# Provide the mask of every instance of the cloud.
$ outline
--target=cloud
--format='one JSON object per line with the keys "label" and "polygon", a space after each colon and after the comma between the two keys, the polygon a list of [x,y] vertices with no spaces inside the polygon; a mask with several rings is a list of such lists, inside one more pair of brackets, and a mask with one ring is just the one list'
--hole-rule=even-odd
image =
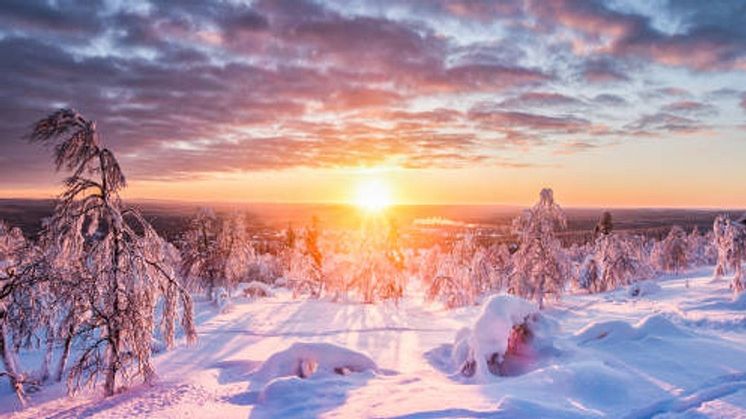
{"label": "cloud", "polygon": [[[582,35],[582,42],[593,44],[591,50],[610,54],[614,56],[639,58],[666,65],[684,67],[699,71],[722,69],[742,69],[746,59],[746,37],[743,31],[743,17],[746,12],[746,6],[737,2],[720,2],[717,8],[691,2],[681,5],[674,1],[668,3],[668,9],[661,12],[674,14],[686,22],[681,32],[669,33],[657,29],[649,16],[612,9],[608,2],[559,0],[550,2],[534,1],[529,3],[529,9],[546,28],[556,30],[561,27],[572,29]],[[706,9],[719,9],[719,13],[711,13]],[[700,19],[705,13],[709,19]],[[737,26],[733,19],[740,19]]]}
{"label": "cloud", "polygon": [[689,100],[682,100],[673,102],[666,105],[661,108],[662,111],[666,112],[697,115],[716,115],[718,112],[717,108],[710,104]]}
{"label": "cloud", "polygon": [[[136,178],[190,177],[209,172],[391,164],[409,168],[493,166],[531,167],[520,158],[528,151],[545,147],[579,150],[605,146],[599,138],[684,132],[709,126],[717,111],[744,99],[735,88],[700,98],[697,89],[683,90],[671,66],[725,74],[743,68],[744,24],[735,5],[726,2],[711,8],[696,2],[675,2],[653,6],[655,16],[613,3],[596,1],[542,2],[461,0],[356,2],[287,0],[246,2],[135,2],[12,0],[5,2],[0,20],[0,121],[0,177],[6,181],[42,176],[48,163],[46,151],[26,145],[20,139],[32,122],[59,106],[73,106],[98,122],[106,143],[122,157],[126,171]],[[626,111],[649,101],[656,107],[639,117]]]}

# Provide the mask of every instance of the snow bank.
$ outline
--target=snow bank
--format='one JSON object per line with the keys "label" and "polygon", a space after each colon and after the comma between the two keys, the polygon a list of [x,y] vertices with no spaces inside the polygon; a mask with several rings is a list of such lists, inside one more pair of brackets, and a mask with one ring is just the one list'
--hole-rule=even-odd
{"label": "snow bank", "polygon": [[288,348],[270,356],[252,376],[252,383],[261,385],[279,377],[295,377],[306,378],[319,375],[345,375],[356,372],[371,371],[377,372],[378,368],[375,362],[365,354],[332,344],[326,343],[295,343]]}
{"label": "snow bank", "polygon": [[600,341],[608,343],[617,342],[627,340],[639,340],[650,336],[665,337],[677,336],[682,337],[690,335],[681,329],[664,316],[660,314],[653,314],[642,319],[634,326],[627,322],[619,320],[600,322],[593,322],[582,329],[575,335],[577,340],[581,343],[587,343],[595,341]]}
{"label": "snow bank", "polygon": [[658,284],[652,281],[642,281],[631,284],[627,289],[627,295],[631,297],[642,297],[652,295],[660,292],[661,288]]}
{"label": "snow bank", "polygon": [[502,375],[502,368],[507,352],[515,352],[519,350],[518,346],[532,340],[534,333],[533,326],[537,323],[539,316],[536,304],[515,296],[501,295],[491,297],[484,305],[480,316],[475,323],[473,330],[467,329],[460,330],[456,336],[452,352],[452,363],[458,367],[461,374],[469,377],[473,376],[477,381],[481,381],[489,375]]}

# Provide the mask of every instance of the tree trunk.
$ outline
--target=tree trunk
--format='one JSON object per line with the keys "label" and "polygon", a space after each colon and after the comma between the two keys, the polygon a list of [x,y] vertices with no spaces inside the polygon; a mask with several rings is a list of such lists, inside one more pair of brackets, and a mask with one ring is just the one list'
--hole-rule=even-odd
{"label": "tree trunk", "polygon": [[22,375],[18,372],[14,357],[10,349],[6,343],[6,327],[3,323],[0,327],[0,360],[5,368],[6,374],[9,378],[10,384],[21,404],[25,405],[26,402],[22,379]]}
{"label": "tree trunk", "polygon": [[52,361],[53,352],[54,348],[54,337],[48,329],[46,339],[46,351],[42,366],[40,375],[39,380],[43,382],[48,380],[50,375],[49,368]]}
{"label": "tree trunk", "polygon": [[56,381],[59,382],[61,381],[63,376],[67,361],[69,357],[73,335],[73,330],[72,325],[68,330],[67,336],[66,336],[63,348],[63,352],[61,356],[56,374]]}
{"label": "tree trunk", "polygon": [[104,389],[105,396],[108,397],[115,394],[116,386],[116,376],[118,372],[120,363],[118,351],[118,340],[115,334],[114,338],[109,340],[109,357],[106,369],[106,375]]}

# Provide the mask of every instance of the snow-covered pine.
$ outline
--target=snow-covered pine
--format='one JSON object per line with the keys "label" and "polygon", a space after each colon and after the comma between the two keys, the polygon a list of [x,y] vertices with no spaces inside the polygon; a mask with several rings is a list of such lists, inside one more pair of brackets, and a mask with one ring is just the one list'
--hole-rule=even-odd
{"label": "snow-covered pine", "polygon": [[569,275],[570,269],[569,260],[555,234],[557,230],[566,228],[566,218],[562,209],[554,200],[552,189],[545,188],[541,190],[539,202],[533,207],[526,210],[513,221],[513,233],[517,235],[519,246],[513,257],[514,266],[510,276],[509,284],[509,292],[528,299],[534,299],[542,309],[546,293],[551,293],[558,297],[562,293],[566,279]]}
{"label": "snow-covered pine", "polygon": [[[46,224],[43,232],[44,240],[50,247],[51,264],[64,279],[60,283],[71,304],[65,308],[55,308],[67,313],[68,322],[62,322],[60,332],[68,335],[67,344],[74,342],[79,349],[68,375],[68,386],[73,391],[87,384],[95,384],[103,374],[105,396],[115,394],[117,379],[138,376],[149,382],[155,375],[151,360],[151,343],[156,324],[153,313],[160,298],[180,303],[182,310],[181,323],[189,342],[196,340],[191,298],[170,269],[165,242],[135,208],[124,208],[118,194],[126,185],[125,178],[113,153],[102,145],[95,123],[73,110],[61,109],[36,123],[29,137],[31,141],[53,145],[56,167],[72,173],[64,182],[65,189],[59,198],[52,217]],[[176,317],[176,310],[165,310],[166,315]]]}

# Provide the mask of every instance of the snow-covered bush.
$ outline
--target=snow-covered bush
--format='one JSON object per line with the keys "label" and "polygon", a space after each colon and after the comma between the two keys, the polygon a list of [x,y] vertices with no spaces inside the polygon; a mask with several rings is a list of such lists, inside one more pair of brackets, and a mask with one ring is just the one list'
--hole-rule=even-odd
{"label": "snow-covered bush", "polygon": [[[104,376],[104,391],[107,396],[114,394],[118,378],[138,376],[149,382],[155,375],[151,360],[151,343],[156,324],[154,317],[156,304],[161,300],[168,306],[182,305],[181,323],[190,342],[196,339],[190,295],[173,274],[166,243],[136,209],[122,206],[119,194],[127,182],[113,153],[102,146],[95,122],[86,119],[74,110],[62,109],[36,123],[30,136],[32,141],[54,145],[56,167],[73,173],[65,182],[65,189],[59,199],[53,215],[45,225],[43,236],[54,271],[63,278],[56,285],[66,304],[54,309],[64,320],[58,323],[58,335],[66,342],[60,370],[64,370],[64,363],[73,339],[78,349],[74,353],[76,358],[68,374],[68,384],[72,390],[86,384],[94,384],[100,376]],[[168,324],[176,321],[177,310],[165,310]]]}
{"label": "snow-covered bush", "polygon": [[480,316],[475,323],[473,329],[463,329],[457,334],[452,354],[452,362],[457,368],[459,373],[468,377],[473,377],[478,381],[483,381],[490,375],[505,375],[504,365],[506,357],[520,352],[522,346],[531,344],[535,338],[536,326],[540,316],[537,305],[522,298],[508,295],[498,295],[490,298],[484,305]]}
{"label": "snow-covered bush", "polygon": [[571,265],[568,258],[555,235],[556,231],[566,227],[566,217],[559,205],[554,200],[553,191],[549,189],[543,189],[540,194],[540,201],[533,207],[524,211],[522,215],[513,221],[513,231],[518,237],[519,246],[513,257],[513,268],[509,281],[509,292],[516,295],[536,300],[540,307],[544,306],[545,295],[549,293],[554,294],[558,299],[563,290],[566,280],[570,274]]}
{"label": "snow-covered bush", "polygon": [[469,231],[459,240],[455,242],[450,252],[442,253],[437,246],[425,253],[421,266],[420,275],[427,287],[426,297],[431,301],[439,300],[448,308],[453,308],[476,303],[481,295],[503,289],[512,268],[512,262],[510,252],[505,244],[497,244],[487,247],[478,245],[473,231]]}
{"label": "snow-covered bush", "polygon": [[627,289],[627,295],[631,297],[639,297],[648,296],[657,293],[661,291],[661,287],[656,283],[652,281],[641,281],[631,284]]}

